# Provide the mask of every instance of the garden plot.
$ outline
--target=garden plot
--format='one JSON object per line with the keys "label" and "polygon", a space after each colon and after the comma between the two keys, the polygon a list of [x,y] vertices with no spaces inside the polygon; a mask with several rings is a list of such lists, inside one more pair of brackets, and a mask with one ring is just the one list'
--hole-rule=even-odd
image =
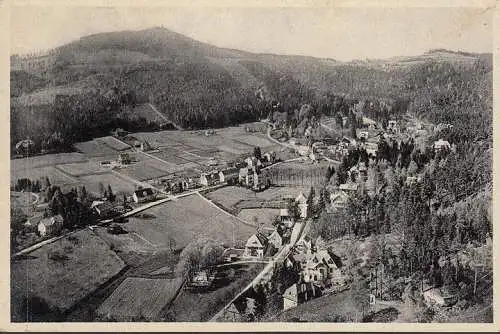
{"label": "garden plot", "polygon": [[[104,241],[89,230],[84,230],[42,247],[30,253],[24,258],[11,262],[12,321],[25,321],[26,313],[26,300],[35,297],[42,299],[50,308],[55,308],[60,311],[66,311],[75,304],[121,271],[124,266],[123,262],[109,247]],[[31,313],[37,310],[30,310]]]}

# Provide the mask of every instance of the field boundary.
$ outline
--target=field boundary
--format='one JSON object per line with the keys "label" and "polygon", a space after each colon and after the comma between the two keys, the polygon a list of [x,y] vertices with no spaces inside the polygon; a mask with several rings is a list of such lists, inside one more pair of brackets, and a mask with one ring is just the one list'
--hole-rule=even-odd
{"label": "field boundary", "polygon": [[236,216],[220,207],[213,202],[209,199],[204,196],[198,191],[196,193],[203,199],[215,207],[220,211],[225,213],[225,214],[229,215],[239,221],[243,224],[249,227],[256,228],[256,226],[247,222],[244,220]]}

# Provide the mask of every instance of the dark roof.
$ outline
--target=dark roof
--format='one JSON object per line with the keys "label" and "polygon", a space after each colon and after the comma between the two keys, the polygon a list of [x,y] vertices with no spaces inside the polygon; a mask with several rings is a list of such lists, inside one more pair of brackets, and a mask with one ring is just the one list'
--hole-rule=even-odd
{"label": "dark roof", "polygon": [[137,197],[143,197],[150,196],[154,194],[152,189],[150,188],[145,188],[143,189],[139,189],[134,191]]}

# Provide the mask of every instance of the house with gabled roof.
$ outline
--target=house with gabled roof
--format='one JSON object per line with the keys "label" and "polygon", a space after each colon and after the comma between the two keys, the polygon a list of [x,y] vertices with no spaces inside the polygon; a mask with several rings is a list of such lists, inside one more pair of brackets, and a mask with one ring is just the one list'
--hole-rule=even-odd
{"label": "house with gabled roof", "polygon": [[262,258],[267,249],[268,241],[266,237],[258,232],[250,236],[245,246],[245,250],[243,256],[245,258]]}
{"label": "house with gabled roof", "polygon": [[239,169],[235,167],[230,167],[219,172],[219,181],[222,183],[234,184],[238,182],[239,176]]}
{"label": "house with gabled roof", "polygon": [[53,235],[58,233],[62,230],[64,221],[63,216],[59,214],[54,216],[42,219],[38,224],[37,228],[40,235],[41,236],[49,235]]}
{"label": "house with gabled roof", "polygon": [[202,173],[200,177],[200,184],[204,186],[212,186],[219,182],[219,177],[218,173]]}
{"label": "house with gabled roof", "polygon": [[151,201],[155,199],[155,195],[152,189],[150,188],[142,188],[144,189],[139,189],[134,191],[133,195],[133,199],[135,203],[143,203]]}

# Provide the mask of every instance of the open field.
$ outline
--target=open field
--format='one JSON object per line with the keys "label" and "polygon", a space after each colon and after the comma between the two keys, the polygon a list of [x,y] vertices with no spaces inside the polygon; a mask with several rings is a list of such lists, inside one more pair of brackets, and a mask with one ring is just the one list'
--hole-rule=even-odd
{"label": "open field", "polygon": [[118,158],[118,151],[113,148],[114,147],[109,146],[104,142],[99,140],[99,138],[93,140],[84,142],[76,143],[74,146],[87,157],[100,157],[98,158],[111,157]]}
{"label": "open field", "polygon": [[178,279],[156,279],[129,277],[107,298],[97,311],[98,316],[106,320],[122,321],[145,320],[153,320],[175,295],[177,290],[183,282]]}
{"label": "open field", "polygon": [[122,192],[129,193],[133,192],[135,189],[135,184],[127,181],[117,176],[112,173],[107,173],[103,174],[98,174],[79,177],[80,182],[85,183],[87,190],[95,193],[99,193],[99,183],[102,183],[106,188],[108,184],[111,186],[114,193]]}
{"label": "open field", "polygon": [[69,163],[76,162],[82,162],[87,160],[83,154],[74,152],[72,153],[64,153],[41,155],[26,158],[12,159],[11,162],[11,171],[17,171],[28,170],[34,168],[52,165]]}
{"label": "open field", "polygon": [[57,168],[71,175],[75,176],[79,176],[103,172],[103,167],[102,169],[97,161],[88,161],[86,162],[72,163],[68,164],[58,165]]}
{"label": "open field", "polygon": [[148,218],[130,217],[129,222],[122,225],[130,232],[135,232],[142,237],[158,247],[170,247],[173,241],[177,249],[182,248],[191,241],[204,235],[228,244],[233,244],[233,238],[237,242],[246,241],[249,236],[256,231],[254,228],[243,224],[239,221],[229,215],[222,212],[208,203],[197,195],[191,195],[178,200],[166,203],[147,210],[141,213],[152,216]]}
{"label": "open field", "polygon": [[281,200],[287,197],[291,197],[295,198],[302,191],[306,197],[308,194],[311,187],[305,186],[294,186],[288,187],[284,186],[280,187],[272,187],[264,191],[256,193],[246,188],[234,186],[228,186],[208,193],[207,197],[215,201],[225,207],[233,209],[239,207],[239,203],[246,201],[252,201],[252,202],[260,200],[265,201],[276,201]]}
{"label": "open field", "polygon": [[76,182],[76,180],[71,178],[63,173],[53,166],[48,166],[44,167],[41,167],[29,169],[11,169],[11,184],[13,184],[19,179],[24,178],[28,178],[33,181],[41,179],[45,179],[45,177],[48,177],[51,184],[58,185],[68,184]]}
{"label": "open field", "polygon": [[210,192],[206,195],[209,199],[213,200],[218,203],[227,208],[231,208],[235,207],[237,203],[244,199],[253,198],[255,197],[255,193],[252,190],[241,187],[235,186],[230,186],[222,188]]}
{"label": "open field", "polygon": [[[83,298],[122,270],[124,263],[109,247],[103,240],[88,230],[83,230],[53,243],[42,247],[30,253],[24,258],[11,262],[12,321],[26,321],[26,297],[28,301],[33,297],[41,298],[48,308],[63,311],[67,310],[78,301]],[[37,315],[36,310],[31,310],[33,319],[38,316],[44,317],[42,313]],[[53,257],[58,253],[60,257]]]}
{"label": "open field", "polygon": [[131,147],[127,144],[122,142],[111,136],[107,136],[105,137],[97,138],[96,140],[97,142],[112,148],[113,149],[117,151],[122,151],[130,148]]}
{"label": "open field", "polygon": [[[259,209],[242,209],[238,215],[238,217],[252,224],[259,226],[263,223],[265,227],[271,227],[274,220],[280,213],[280,209],[264,208]],[[254,220],[257,219],[257,221]]]}

